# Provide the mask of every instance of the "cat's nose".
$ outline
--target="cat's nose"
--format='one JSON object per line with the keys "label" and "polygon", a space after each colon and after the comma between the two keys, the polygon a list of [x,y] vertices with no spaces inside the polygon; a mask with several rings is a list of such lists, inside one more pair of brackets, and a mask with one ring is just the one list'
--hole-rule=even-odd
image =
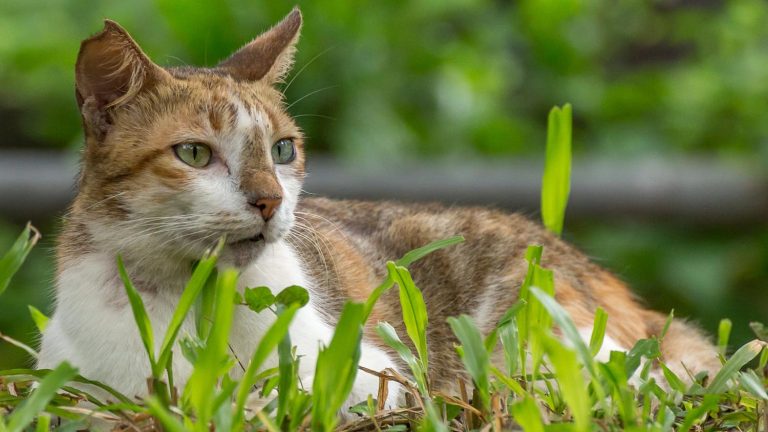
{"label": "cat's nose", "polygon": [[251,205],[259,210],[264,220],[267,221],[272,217],[282,201],[282,197],[278,196],[274,196],[272,197],[266,197],[257,199],[254,201],[248,201]]}

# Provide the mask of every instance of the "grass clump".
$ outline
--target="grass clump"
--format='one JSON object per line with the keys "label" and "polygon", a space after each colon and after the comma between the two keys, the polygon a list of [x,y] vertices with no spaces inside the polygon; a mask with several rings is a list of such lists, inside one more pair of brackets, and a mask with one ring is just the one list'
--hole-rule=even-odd
{"label": "grass clump", "polygon": [[[455,349],[466,370],[465,377],[456,377],[460,394],[445,394],[431,387],[427,332],[429,318],[423,297],[407,267],[431,252],[464,241],[460,236],[429,244],[387,264],[386,278],[365,303],[347,302],[330,344],[320,349],[313,383],[301,383],[298,374],[300,361],[287,331],[298,310],[309,302],[305,288],[292,286],[276,294],[266,287],[247,288],[241,295],[236,289],[238,274],[233,270],[215,268],[222,242],[198,263],[160,345],[139,295],[119,259],[118,266],[153,375],[148,378],[148,397],[139,402],[78,374],[67,362],[52,370],[17,369],[0,371],[0,432],[42,431],[54,426],[67,430],[87,429],[95,420],[123,430],[216,431],[268,430],[425,431],[504,430],[555,431],[627,430],[638,431],[702,430],[766,430],[768,415],[767,377],[768,351],[764,325],[754,323],[757,338],[725,357],[731,327],[728,319],[722,322],[717,336],[724,366],[713,378],[678,376],[660,360],[661,337],[641,340],[628,352],[612,352],[607,362],[594,359],[602,346],[609,317],[602,309],[597,309],[590,340],[584,341],[570,317],[554,298],[556,288],[552,271],[541,266],[544,249],[532,244],[525,253],[529,266],[518,300],[489,334],[483,335],[469,315],[447,319],[459,343]],[[560,235],[570,186],[570,105],[551,111],[541,210],[546,227]],[[410,372],[360,370],[362,330],[379,296],[397,284],[406,335],[398,335],[391,323],[381,322],[375,326],[377,334],[409,366]],[[243,359],[234,359],[228,348],[228,337],[236,307],[274,314],[274,320],[239,374],[233,373]],[[0,262],[0,294],[37,239],[36,232],[28,226]],[[357,374],[377,373],[381,385],[378,393],[358,402],[347,400]],[[172,365],[175,345],[194,368],[183,389],[174,385]],[[405,389],[406,405],[397,409],[383,410],[389,381]],[[180,334],[181,326],[191,312],[195,317],[195,334]],[[42,332],[48,319],[36,309],[29,311]],[[340,425],[339,409],[347,409],[359,417]],[[107,397],[98,397],[81,390],[83,384],[97,387]],[[492,364],[492,353],[502,352],[504,364]],[[268,358],[276,354],[278,367],[264,367]],[[34,350],[4,336],[4,340],[17,345],[34,355]],[[259,409],[248,402],[251,398],[264,399]],[[415,350],[402,340],[406,336]]]}

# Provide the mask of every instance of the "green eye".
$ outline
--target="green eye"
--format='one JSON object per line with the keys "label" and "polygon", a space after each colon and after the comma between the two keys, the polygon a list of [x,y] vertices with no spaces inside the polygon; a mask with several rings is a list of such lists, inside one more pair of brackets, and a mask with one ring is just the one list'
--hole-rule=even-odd
{"label": "green eye", "polygon": [[296,152],[294,143],[292,139],[288,138],[283,138],[285,139],[281,139],[274,144],[271,150],[272,156],[275,163],[280,164],[286,164],[292,162],[296,156]]}
{"label": "green eye", "polygon": [[201,143],[184,143],[173,146],[173,148],[176,155],[180,160],[189,165],[196,168],[202,168],[208,165],[211,158],[212,152],[209,146]]}

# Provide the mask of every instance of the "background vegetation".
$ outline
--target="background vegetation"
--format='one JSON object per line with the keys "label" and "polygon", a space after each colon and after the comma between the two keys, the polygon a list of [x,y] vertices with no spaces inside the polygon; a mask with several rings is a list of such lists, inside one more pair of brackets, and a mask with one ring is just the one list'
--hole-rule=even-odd
{"label": "background vegetation", "polygon": [[[462,0],[359,3],[331,1],[298,2],[306,18],[296,68],[302,74],[286,89],[292,112],[309,136],[310,157],[325,154],[360,165],[407,158],[428,161],[543,154],[548,108],[568,101],[574,105],[574,152],[579,156],[596,154],[629,160],[650,155],[722,158],[737,164],[745,160],[764,168],[768,163],[768,15],[768,4],[759,0],[671,0],[614,2],[605,0],[525,0],[513,2]],[[75,152],[81,143],[80,124],[73,97],[73,66],[80,40],[100,29],[103,17],[115,19],[128,29],[154,60],[163,65],[212,65],[286,14],[294,3],[233,0],[206,3],[175,0],[96,1],[64,0],[4,0],[0,8],[0,148],[53,148]],[[654,307],[699,320],[712,332],[721,316],[734,320],[733,344],[737,347],[750,338],[747,322],[764,319],[768,306],[768,231],[765,226],[691,226],[683,221],[641,220],[631,217],[569,222],[565,235],[624,278]],[[50,313],[48,290],[52,273],[51,254],[57,221],[35,221],[45,238],[1,300],[0,331],[28,342],[34,333],[25,305],[33,304]],[[5,251],[25,221],[0,221],[0,248]],[[26,363],[23,353],[0,344],[0,368]]]}

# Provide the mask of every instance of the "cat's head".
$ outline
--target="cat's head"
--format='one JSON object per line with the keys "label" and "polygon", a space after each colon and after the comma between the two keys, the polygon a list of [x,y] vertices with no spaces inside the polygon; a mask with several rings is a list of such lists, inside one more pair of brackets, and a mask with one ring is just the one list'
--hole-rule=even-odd
{"label": "cat's head", "polygon": [[86,138],[79,194],[72,211],[85,219],[92,240],[125,255],[159,254],[194,259],[226,233],[228,243],[223,254],[240,266],[249,262],[267,245],[278,240],[290,230],[305,171],[302,132],[287,113],[282,94],[276,87],[290,70],[302,20],[298,9],[294,9],[284,20],[212,68],[181,67],[164,69],[151,61],[121,26],[109,20],[101,32],[82,42],[76,66],[76,97],[82,116]]}

